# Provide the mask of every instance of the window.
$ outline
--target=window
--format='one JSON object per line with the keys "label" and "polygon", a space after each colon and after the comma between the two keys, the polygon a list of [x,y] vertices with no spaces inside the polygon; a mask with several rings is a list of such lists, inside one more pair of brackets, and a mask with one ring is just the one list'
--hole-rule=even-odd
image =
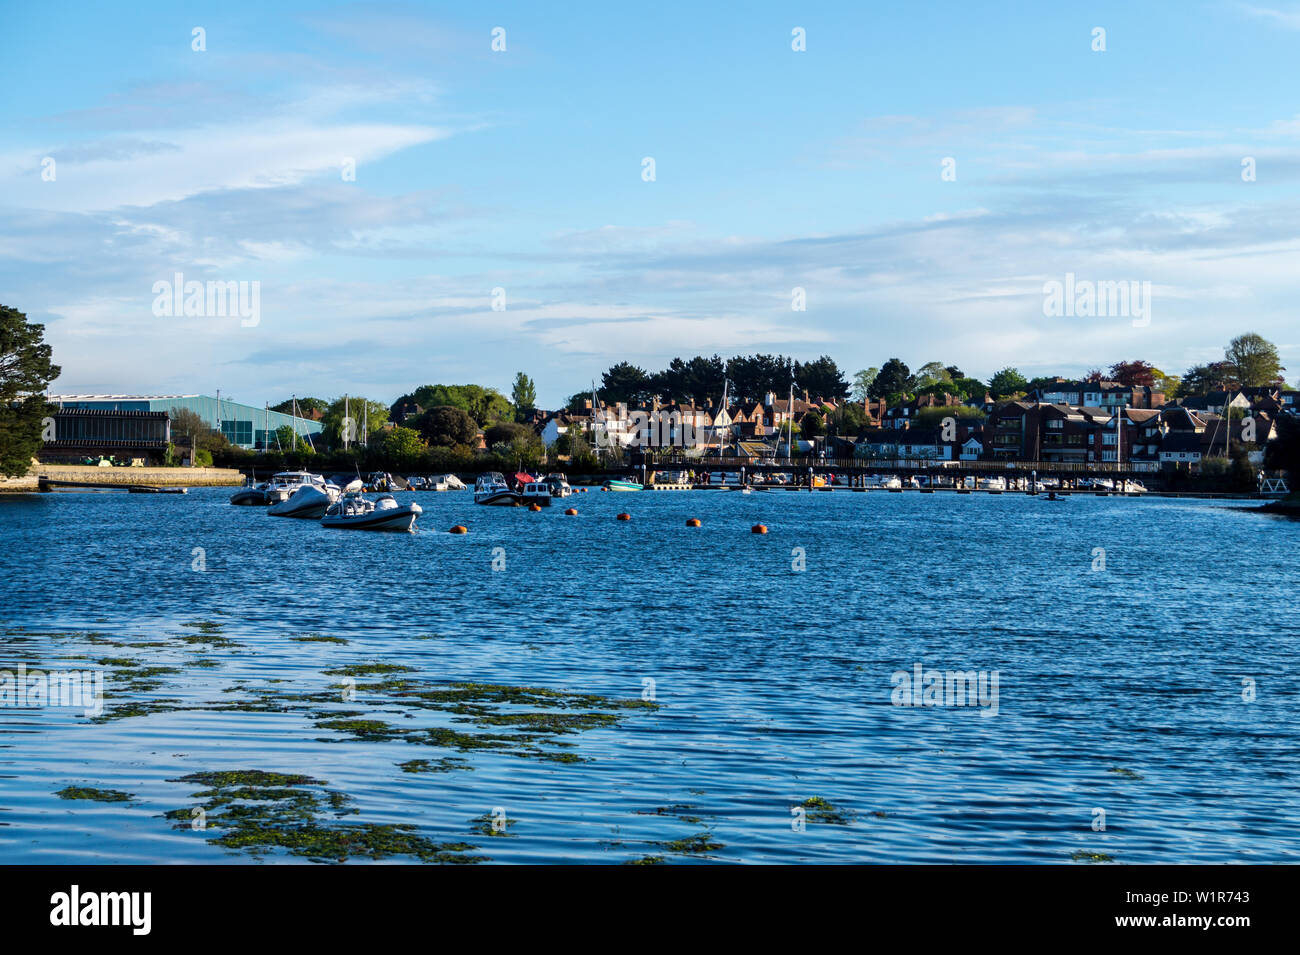
{"label": "window", "polygon": [[253,425],[252,421],[222,420],[221,425],[221,432],[232,444],[249,445],[253,443]]}

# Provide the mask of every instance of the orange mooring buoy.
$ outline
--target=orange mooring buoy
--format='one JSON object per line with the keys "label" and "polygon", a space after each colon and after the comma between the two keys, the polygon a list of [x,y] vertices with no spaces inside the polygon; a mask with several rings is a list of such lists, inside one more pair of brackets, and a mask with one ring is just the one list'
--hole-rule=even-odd
{"label": "orange mooring buoy", "polygon": [[768,532],[768,528],[764,525],[760,524],[757,524],[752,527],[752,533],[757,534],[765,534]]}
{"label": "orange mooring buoy", "polygon": [[691,527],[701,527],[701,521],[696,518],[691,518],[686,521],[686,526]]}
{"label": "orange mooring buoy", "polygon": [[468,532],[466,527],[463,525],[456,525],[450,528],[449,533],[454,534],[464,534]]}
{"label": "orange mooring buoy", "polygon": [[622,521],[631,521],[631,515],[627,513],[621,513],[617,515],[617,520]]}
{"label": "orange mooring buoy", "polygon": [[535,512],[541,510],[541,506],[536,503],[530,505],[530,510]]}
{"label": "orange mooring buoy", "polygon": [[567,508],[564,513],[571,516],[579,514],[576,508]]}

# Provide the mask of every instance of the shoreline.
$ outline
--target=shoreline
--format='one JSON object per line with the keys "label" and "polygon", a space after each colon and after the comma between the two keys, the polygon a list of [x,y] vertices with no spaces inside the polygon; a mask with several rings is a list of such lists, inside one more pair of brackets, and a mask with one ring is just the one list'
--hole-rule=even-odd
{"label": "shoreline", "polygon": [[192,468],[167,468],[103,467],[83,465],[34,465],[25,476],[0,480],[0,493],[41,493],[38,480],[43,477],[56,481],[119,485],[125,490],[129,486],[147,485],[161,487],[241,486],[244,482],[243,475],[236,469],[208,467]]}

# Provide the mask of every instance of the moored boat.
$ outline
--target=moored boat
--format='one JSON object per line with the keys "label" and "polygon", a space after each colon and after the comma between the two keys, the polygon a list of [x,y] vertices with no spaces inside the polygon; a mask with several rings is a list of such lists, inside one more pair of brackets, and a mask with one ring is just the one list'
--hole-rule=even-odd
{"label": "moored boat", "polygon": [[626,479],[610,479],[605,481],[603,485],[607,490],[614,491],[639,491],[644,490],[643,485],[638,482]]}
{"label": "moored boat", "polygon": [[317,485],[323,487],[326,483],[324,478],[319,475],[304,471],[290,471],[274,474],[266,486],[265,495],[267,504],[271,505],[287,500],[301,487],[305,485]]}
{"label": "moored boat", "polygon": [[333,485],[303,484],[286,500],[270,505],[267,510],[268,515],[314,519],[321,518],[332,503],[339,498],[339,489]]}
{"label": "moored boat", "polygon": [[232,495],[229,502],[233,505],[252,506],[266,506],[268,502],[266,493],[267,483],[255,484],[250,482]]}
{"label": "moored boat", "polygon": [[566,475],[558,472],[553,472],[542,478],[540,482],[549,486],[551,496],[558,498],[566,498],[572,495],[573,491],[572,487],[568,483]]}
{"label": "moored boat", "polygon": [[502,474],[498,472],[488,472],[479,476],[476,482],[474,494],[475,503],[496,506],[517,506],[523,502],[523,494],[510,488]]}
{"label": "moored boat", "polygon": [[522,504],[536,504],[542,506],[550,506],[552,499],[552,489],[550,483],[532,482],[524,485],[522,493]]}
{"label": "moored boat", "polygon": [[412,530],[417,518],[422,512],[422,508],[416,503],[400,504],[389,494],[384,494],[372,501],[358,491],[349,491],[329,506],[320,520],[321,526],[366,530],[403,532]]}

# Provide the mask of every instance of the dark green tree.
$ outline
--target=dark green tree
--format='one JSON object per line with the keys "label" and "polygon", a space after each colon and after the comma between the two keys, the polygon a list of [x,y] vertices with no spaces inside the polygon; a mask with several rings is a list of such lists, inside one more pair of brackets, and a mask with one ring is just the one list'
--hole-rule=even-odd
{"label": "dark green tree", "polygon": [[786,356],[758,354],[749,356],[735,356],[727,362],[726,374],[732,385],[731,397],[762,401],[768,392],[773,392],[779,398],[787,395],[795,377],[794,361]]}
{"label": "dark green tree", "polygon": [[415,428],[426,442],[432,447],[445,447],[474,444],[478,431],[478,425],[468,412],[458,407],[444,405],[432,407],[411,421]]}
{"label": "dark green tree", "polygon": [[907,393],[912,389],[913,382],[910,370],[907,365],[897,358],[891,358],[883,365],[870,386],[870,397],[879,398]]}
{"label": "dark green tree", "polygon": [[1025,391],[1028,386],[1028,381],[1015,367],[1007,367],[994,374],[989,381],[988,386],[989,390],[995,398],[1010,396]]}
{"label": "dark green tree", "polygon": [[[324,413],[330,404],[323,399],[312,397],[298,397],[296,401],[297,412],[298,416],[306,416],[313,412],[318,411]],[[271,406],[270,410],[293,415],[295,400],[291,398]]]}
{"label": "dark green tree", "polygon": [[59,376],[60,368],[51,363],[52,348],[43,341],[44,325],[28,323],[25,314],[13,308],[0,305],[0,472],[7,476],[21,476],[28,472],[32,457],[38,453],[43,443],[43,419],[53,413],[53,408],[44,400],[44,393],[50,382]]}
{"label": "dark green tree", "polygon": [[513,386],[511,399],[516,409],[517,415],[524,416],[531,413],[536,408],[536,390],[533,380],[522,371],[516,374]]}
{"label": "dark green tree", "polygon": [[795,364],[796,389],[807,390],[812,399],[820,397],[830,400],[838,400],[848,398],[850,391],[850,385],[843,375],[834,360],[824,355],[812,362]]}
{"label": "dark green tree", "polygon": [[1225,363],[1233,370],[1235,379],[1244,387],[1259,387],[1281,382],[1284,369],[1281,365],[1277,347],[1256,333],[1247,333],[1234,338],[1225,350]]}
{"label": "dark green tree", "polygon": [[599,398],[608,403],[625,402],[631,404],[641,404],[651,396],[651,380],[644,370],[627,362],[621,362],[608,369],[602,377]]}

